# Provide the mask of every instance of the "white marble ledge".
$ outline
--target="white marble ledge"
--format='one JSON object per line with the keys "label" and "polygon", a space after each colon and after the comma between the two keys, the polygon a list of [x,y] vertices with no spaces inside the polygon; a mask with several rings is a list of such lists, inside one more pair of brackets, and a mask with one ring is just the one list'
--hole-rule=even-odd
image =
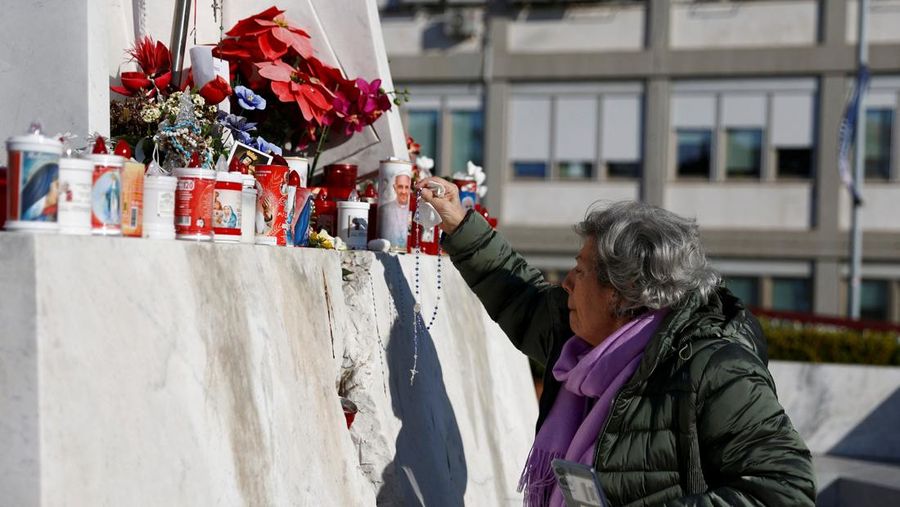
{"label": "white marble ledge", "polygon": [[[516,503],[515,481],[528,450],[537,409],[525,360],[506,341],[448,261],[443,259],[443,296],[435,326],[412,339],[413,257],[243,245],[0,233],[0,497],[16,505],[374,505],[433,504],[438,497],[456,503]],[[420,257],[423,305],[429,310],[435,301],[436,258]],[[352,432],[346,430],[335,394],[340,378],[349,397],[361,407]],[[355,272],[345,283],[341,275],[341,261]],[[408,380],[416,356],[416,384]]]}

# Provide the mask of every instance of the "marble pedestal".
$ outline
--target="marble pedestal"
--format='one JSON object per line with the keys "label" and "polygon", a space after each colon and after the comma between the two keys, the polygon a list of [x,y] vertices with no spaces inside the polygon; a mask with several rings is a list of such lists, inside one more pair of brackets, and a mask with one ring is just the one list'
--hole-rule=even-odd
{"label": "marble pedestal", "polygon": [[[430,331],[422,329],[412,339],[414,257],[251,246],[108,238],[0,234],[0,497],[2,505],[318,505],[515,505],[522,501],[514,489],[531,441],[537,409],[526,360],[511,347],[446,258],[443,262],[443,287],[437,319]],[[436,258],[421,258],[422,298],[426,317],[435,301]],[[361,409],[351,431],[346,430],[337,395],[340,389]]]}

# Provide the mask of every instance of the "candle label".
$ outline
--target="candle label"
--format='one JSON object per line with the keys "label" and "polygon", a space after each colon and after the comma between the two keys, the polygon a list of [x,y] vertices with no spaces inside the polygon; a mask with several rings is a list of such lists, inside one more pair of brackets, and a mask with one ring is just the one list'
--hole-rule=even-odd
{"label": "candle label", "polygon": [[174,218],[175,196],[174,192],[160,192],[157,198],[157,216],[161,217]]}
{"label": "candle label", "polygon": [[115,231],[120,230],[121,224],[121,169],[117,166],[98,165],[94,167],[91,205],[92,211],[91,221],[93,229]]}

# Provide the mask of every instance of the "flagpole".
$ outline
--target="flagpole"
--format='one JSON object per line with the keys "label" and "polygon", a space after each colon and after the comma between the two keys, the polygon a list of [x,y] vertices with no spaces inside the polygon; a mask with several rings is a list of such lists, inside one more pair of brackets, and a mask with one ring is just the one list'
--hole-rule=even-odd
{"label": "flagpole", "polygon": [[182,84],[183,60],[188,32],[189,16],[191,5],[191,0],[176,0],[174,9],[173,20],[170,43],[170,48],[172,56],[172,83],[175,88],[180,88]]}
{"label": "flagpole", "polygon": [[[865,156],[865,88],[862,77],[868,66],[867,24],[869,0],[858,0],[858,63],[859,69],[857,83],[859,97],[856,113],[856,127],[854,180],[857,196],[861,196],[865,174],[864,168]],[[862,240],[862,228],[860,223],[861,199],[854,198],[852,204],[851,231],[851,250],[849,316],[853,319],[860,319],[861,288]]]}

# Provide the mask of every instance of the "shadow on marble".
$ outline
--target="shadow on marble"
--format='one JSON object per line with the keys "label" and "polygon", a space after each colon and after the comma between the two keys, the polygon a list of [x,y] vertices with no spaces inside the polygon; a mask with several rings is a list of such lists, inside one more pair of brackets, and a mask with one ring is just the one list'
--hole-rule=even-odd
{"label": "shadow on marble", "polygon": [[817,494],[816,507],[841,507],[845,506],[860,507],[880,507],[888,505],[900,505],[900,489],[873,484],[858,480],[841,478],[834,481],[827,487]]}
{"label": "shadow on marble", "polygon": [[[464,448],[457,420],[444,383],[442,369],[433,340],[420,316],[416,316],[418,323],[418,341],[417,354],[412,338],[412,310],[414,297],[397,257],[385,255],[382,260],[388,288],[399,314],[392,327],[386,352],[392,408],[402,425],[396,440],[396,453],[393,461],[383,471],[383,484],[377,495],[377,505],[463,505],[468,478]],[[409,382],[414,363],[417,371],[413,383]]]}
{"label": "shadow on marble", "polygon": [[900,434],[897,430],[897,425],[900,420],[900,387],[875,408],[834,446],[829,450],[828,454],[885,463],[900,464]]}

